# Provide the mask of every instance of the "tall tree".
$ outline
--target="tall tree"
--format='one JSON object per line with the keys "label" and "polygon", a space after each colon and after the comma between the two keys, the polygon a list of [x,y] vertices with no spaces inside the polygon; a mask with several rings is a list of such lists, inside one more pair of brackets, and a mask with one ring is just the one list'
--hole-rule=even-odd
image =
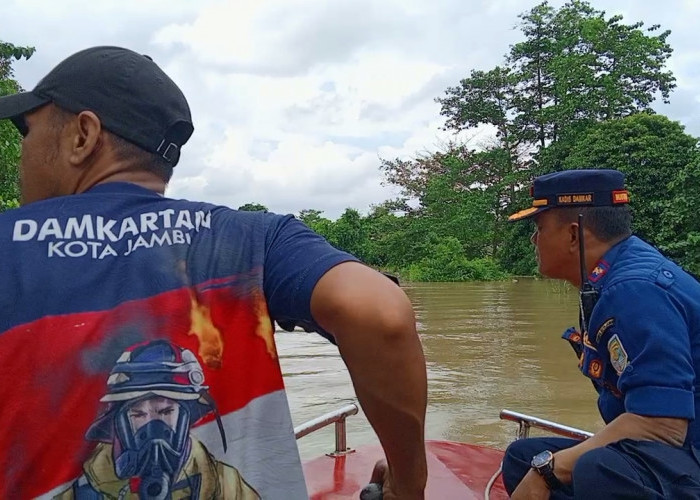
{"label": "tall tree", "polygon": [[505,59],[505,65],[486,72],[474,71],[457,86],[448,88],[444,97],[438,99],[448,129],[461,130],[480,124],[495,126],[503,147],[522,162],[527,156],[544,148],[567,132],[589,122],[625,116],[648,109],[658,94],[666,101],[675,85],[672,73],[664,68],[673,50],[667,42],[669,31],[658,33],[659,25],[654,25],[644,32],[642,22],[627,25],[622,23],[622,16],[614,16],[606,19],[605,12],[597,10],[584,1],[572,0],[556,11],[545,1],[520,16],[520,24],[525,40],[512,46]]}
{"label": "tall tree", "polygon": [[[674,219],[667,213],[678,209],[672,207],[674,200],[687,199],[690,191],[698,189],[677,181],[679,174],[685,170],[689,178],[693,177],[694,171],[688,170],[689,166],[698,156],[697,139],[685,133],[683,126],[663,116],[641,113],[624,118],[606,121],[589,128],[569,150],[562,164],[562,168],[613,168],[626,173],[626,181],[631,197],[635,232],[656,245],[667,246],[680,236],[664,230],[666,221]],[[686,258],[677,253],[676,257]]]}
{"label": "tall tree", "polygon": [[[473,152],[461,165],[469,175],[471,185],[493,194],[488,212],[493,228],[493,255],[507,256],[513,270],[531,266],[531,255],[524,255],[520,264],[510,250],[517,247],[510,239],[520,234],[505,227],[505,214],[519,208],[526,198],[522,190],[534,176],[562,168],[564,161],[589,128],[603,121],[650,111],[650,105],[658,95],[666,101],[675,85],[674,75],[664,67],[672,51],[667,41],[668,31],[660,32],[658,24],[643,30],[643,23],[624,24],[621,16],[607,16],[584,1],[571,0],[557,10],[544,1],[520,16],[520,26],[525,39],[511,47],[503,64],[487,71],[474,70],[456,86],[447,89],[444,96],[438,99],[447,130],[460,131],[482,125],[493,126],[496,140],[480,153]],[[382,166],[389,182],[400,185],[406,194],[424,194],[427,186],[441,184],[433,179],[453,175],[445,168],[444,151],[412,162],[385,162]],[[509,252],[501,253],[501,246],[509,247]],[[453,145],[452,150],[460,150],[460,145]]]}

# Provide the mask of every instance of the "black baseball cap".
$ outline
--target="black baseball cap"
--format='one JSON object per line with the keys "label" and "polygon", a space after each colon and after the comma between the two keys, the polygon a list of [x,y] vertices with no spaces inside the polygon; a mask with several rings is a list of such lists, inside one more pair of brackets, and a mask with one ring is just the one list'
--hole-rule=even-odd
{"label": "black baseball cap", "polygon": [[537,214],[553,208],[561,208],[575,206],[620,206],[629,203],[629,196],[625,186],[625,177],[622,172],[610,169],[580,169],[556,172],[536,177],[529,193],[533,199],[532,206],[510,216],[508,221],[516,221],[532,217]]}
{"label": "black baseball cap", "polygon": [[159,154],[174,167],[179,159],[181,146],[187,142],[194,130],[189,106],[184,95],[174,82],[148,57],[124,48],[109,46],[100,46],[86,49],[72,55],[60,63],[39,82],[33,90],[0,98],[0,119],[10,119],[22,133],[27,133],[23,115],[51,102],[70,112],[77,113],[88,110],[94,112],[100,119],[104,128],[149,152]]}

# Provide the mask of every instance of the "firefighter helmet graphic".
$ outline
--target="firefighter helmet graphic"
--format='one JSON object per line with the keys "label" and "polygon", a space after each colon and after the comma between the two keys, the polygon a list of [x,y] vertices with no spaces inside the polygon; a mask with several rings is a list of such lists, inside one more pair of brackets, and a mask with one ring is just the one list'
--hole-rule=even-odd
{"label": "firefighter helmet graphic", "polygon": [[[204,385],[204,375],[200,364],[191,350],[181,348],[163,340],[159,340],[144,344],[139,344],[128,349],[120,356],[112,370],[107,382],[108,392],[99,400],[110,404],[109,410],[91,425],[86,435],[87,440],[108,442],[112,441],[114,429],[112,423],[116,413],[123,412],[126,403],[132,403],[140,398],[158,396],[178,401],[189,417],[188,424],[192,424],[209,413],[219,414],[215,404],[208,392],[208,386]],[[225,449],[226,443],[223,427],[219,426]]]}
{"label": "firefighter helmet graphic", "polygon": [[[234,468],[216,461],[201,443],[189,434],[191,426],[204,416],[214,413],[225,452],[226,448],[225,432],[215,403],[209,394],[202,368],[194,353],[164,340],[157,340],[129,347],[117,360],[108,378],[106,394],[99,401],[109,404],[106,412],[96,419],[86,432],[86,440],[102,442],[84,468],[85,472],[71,487],[72,495],[67,491],[58,498],[100,498],[99,493],[105,498],[116,492],[121,498],[136,494],[139,499],[170,499],[173,492],[186,490],[191,498],[197,498],[214,484],[217,490],[234,492],[233,498],[258,498],[257,494],[240,476]],[[202,471],[216,470],[205,478]],[[192,470],[186,470],[194,461],[198,463]],[[211,467],[201,467],[205,462]],[[94,477],[86,477],[91,472]]]}

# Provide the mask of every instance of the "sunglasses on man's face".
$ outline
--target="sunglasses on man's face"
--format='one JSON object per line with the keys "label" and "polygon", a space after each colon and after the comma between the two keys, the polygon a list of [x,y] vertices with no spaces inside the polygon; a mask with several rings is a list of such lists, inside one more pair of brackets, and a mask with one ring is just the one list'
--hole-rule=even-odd
{"label": "sunglasses on man's face", "polygon": [[25,137],[28,133],[29,129],[25,119],[23,115],[11,118],[12,122],[23,137]]}

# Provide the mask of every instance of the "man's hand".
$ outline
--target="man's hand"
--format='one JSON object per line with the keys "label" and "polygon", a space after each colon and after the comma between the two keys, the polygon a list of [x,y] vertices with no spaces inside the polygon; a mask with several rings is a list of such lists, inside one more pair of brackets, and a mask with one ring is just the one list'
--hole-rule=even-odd
{"label": "man's hand", "polygon": [[381,498],[378,492],[372,491],[369,495],[361,496],[361,500],[381,500],[412,499],[424,499],[424,493],[422,489],[410,491],[402,491],[399,485],[393,483],[389,467],[386,460],[382,459],[375,464],[370,481],[370,485],[380,485],[381,489]]}
{"label": "man's hand", "polygon": [[628,412],[620,415],[609,423],[592,437],[574,446],[555,453],[554,472],[559,480],[566,484],[571,484],[573,470],[579,458],[588,451],[625,439],[645,440],[661,442],[673,446],[682,446],[687,433],[688,421],[684,419],[641,416]]}
{"label": "man's hand", "polygon": [[512,500],[546,500],[550,498],[550,491],[542,477],[535,470],[530,470],[516,488],[511,497]]}

